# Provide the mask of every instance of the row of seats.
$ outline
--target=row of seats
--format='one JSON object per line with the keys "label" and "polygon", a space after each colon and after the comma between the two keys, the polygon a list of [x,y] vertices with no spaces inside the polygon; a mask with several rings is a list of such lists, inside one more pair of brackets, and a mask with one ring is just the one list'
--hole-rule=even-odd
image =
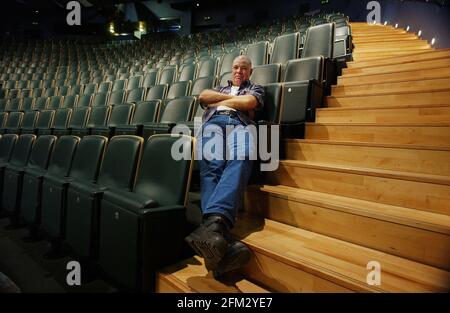
{"label": "row of seats", "polygon": [[[97,133],[99,128],[103,128],[101,134],[109,136],[120,133],[134,134],[146,138],[152,134],[170,132],[176,123],[185,123],[191,121],[196,117],[201,117],[204,111],[193,96],[181,96],[167,100],[137,101],[136,105],[131,103],[117,104],[113,106],[101,105],[75,107],[73,110],[69,108],[61,108],[55,111],[51,110],[17,112],[3,113],[3,133],[10,133],[33,132],[39,134],[74,134],[82,136],[86,134]],[[268,120],[272,123],[281,124],[284,130],[282,135],[288,137],[301,137],[303,133],[303,126],[305,121],[313,121],[315,109],[321,106],[323,97],[324,59],[320,56],[288,61],[283,77],[283,83],[278,83],[281,70],[280,64],[265,65],[260,72],[252,73],[252,80],[264,86],[266,93],[265,109],[260,114],[259,120]],[[195,89],[198,93],[207,88],[211,88],[214,84],[212,79],[207,84]]]}
{"label": "row of seats", "polygon": [[186,234],[185,209],[191,171],[191,160],[176,160],[171,155],[172,145],[177,145],[192,158],[194,149],[193,137],[186,136],[157,135],[150,137],[144,149],[143,139],[136,136],[115,136],[109,140],[102,136],[86,136],[81,139],[75,136],[63,136],[58,138],[52,135],[37,136],[30,134],[19,135],[7,134],[0,138],[0,185],[2,215],[10,217],[12,224],[24,223],[30,227],[30,235],[36,237],[40,231],[53,243],[53,249],[47,256],[57,252],[61,245],[69,247],[80,260],[98,263],[102,273],[126,289],[152,288],[155,270],[179,260],[183,245],[183,239]]}

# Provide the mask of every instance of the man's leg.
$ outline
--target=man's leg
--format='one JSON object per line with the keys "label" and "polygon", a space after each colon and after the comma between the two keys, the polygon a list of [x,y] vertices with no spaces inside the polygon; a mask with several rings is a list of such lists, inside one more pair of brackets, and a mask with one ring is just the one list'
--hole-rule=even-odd
{"label": "man's leg", "polygon": [[229,225],[224,216],[218,215],[207,215],[203,209],[207,207],[212,195],[213,195],[222,176],[226,163],[224,150],[225,146],[224,141],[224,129],[221,125],[225,125],[223,116],[205,124],[203,131],[201,150],[197,152],[202,154],[200,166],[201,192],[201,205],[204,219],[201,225],[188,236],[186,237],[186,241],[194,250],[198,254],[204,258],[207,268],[213,270],[225,254],[228,247],[228,242],[226,239],[228,232]]}

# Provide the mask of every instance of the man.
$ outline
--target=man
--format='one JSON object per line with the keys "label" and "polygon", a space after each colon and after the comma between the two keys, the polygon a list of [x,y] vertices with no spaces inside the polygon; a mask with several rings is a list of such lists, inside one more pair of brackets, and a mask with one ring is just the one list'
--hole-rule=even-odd
{"label": "man", "polygon": [[[203,118],[201,137],[198,145],[201,150],[202,155],[200,167],[201,189],[201,204],[203,216],[203,223],[185,239],[195,251],[204,258],[207,269],[212,271],[216,277],[242,266],[250,259],[250,251],[244,244],[231,238],[229,231],[234,225],[237,213],[242,202],[244,192],[251,173],[252,163],[250,156],[255,154],[256,147],[256,135],[245,127],[254,123],[253,119],[255,110],[260,110],[263,106],[264,91],[260,85],[252,84],[249,79],[252,72],[251,60],[247,57],[242,55],[234,59],[232,69],[232,79],[227,86],[217,87],[213,90],[205,90],[199,96],[200,104],[206,109]],[[212,149],[211,142],[220,143]]]}

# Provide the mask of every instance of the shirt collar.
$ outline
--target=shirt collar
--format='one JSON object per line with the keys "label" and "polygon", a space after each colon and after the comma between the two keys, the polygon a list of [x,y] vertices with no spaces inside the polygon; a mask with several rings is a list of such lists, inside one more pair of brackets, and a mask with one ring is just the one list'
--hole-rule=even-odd
{"label": "shirt collar", "polygon": [[[239,89],[247,87],[250,83],[250,80],[245,80],[247,81],[242,82],[240,86],[239,85]],[[232,84],[232,80],[228,80],[228,86],[230,87],[234,86]]]}

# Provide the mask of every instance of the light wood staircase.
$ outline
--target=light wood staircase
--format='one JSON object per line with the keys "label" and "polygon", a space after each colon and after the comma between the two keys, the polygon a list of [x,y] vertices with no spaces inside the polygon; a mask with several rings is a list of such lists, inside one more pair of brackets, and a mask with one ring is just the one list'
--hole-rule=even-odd
{"label": "light wood staircase", "polygon": [[[449,292],[450,285],[450,49],[435,50],[427,42],[404,30],[387,26],[352,23],[354,42],[353,62],[349,62],[325,103],[324,108],[317,109],[316,122],[307,124],[305,139],[285,141],[286,159],[280,162],[278,170],[268,174],[267,184],[262,186],[249,186],[245,198],[245,213],[240,216],[233,233],[253,250],[253,259],[231,282],[217,282],[206,272],[199,257],[191,258],[161,271],[157,279],[157,292]],[[375,260],[381,267],[381,285],[368,284],[367,277],[372,268],[367,264]]]}

